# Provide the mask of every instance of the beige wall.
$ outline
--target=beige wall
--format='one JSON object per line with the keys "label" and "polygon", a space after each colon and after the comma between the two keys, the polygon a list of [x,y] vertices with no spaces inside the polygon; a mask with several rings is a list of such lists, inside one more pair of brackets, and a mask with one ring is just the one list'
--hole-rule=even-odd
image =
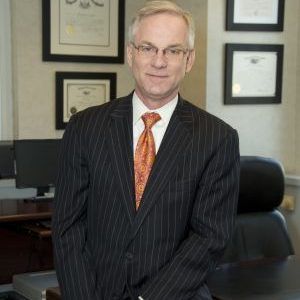
{"label": "beige wall", "polygon": [[[291,232],[292,237],[295,248],[296,254],[300,254],[300,184],[299,179],[296,185],[291,185],[287,187],[286,193],[294,196],[296,200],[295,205],[295,211],[289,212],[284,212],[287,222],[289,231]],[[299,178],[300,170],[300,120],[299,116],[300,112],[300,21],[299,23],[294,25],[298,27],[298,33],[295,37],[298,42],[298,50],[297,61],[294,62],[297,66],[297,71],[296,82],[297,86],[296,97],[296,148],[296,170],[295,174],[297,174]],[[298,20],[300,20],[300,1],[299,1],[297,10],[298,14]]]}
{"label": "beige wall", "polygon": [[[11,0],[12,22],[12,44],[14,114],[14,138],[53,138],[62,136],[62,131],[55,130],[55,71],[90,72],[117,72],[117,96],[128,94],[133,89],[134,84],[126,64],[98,64],[47,62],[42,62],[42,29],[41,0],[28,0],[24,1],[16,0]],[[199,36],[195,44],[200,47],[197,53],[196,65],[194,69],[184,81],[182,89],[182,95],[198,105],[203,106],[205,95],[205,91],[206,33],[206,0],[182,0],[177,2],[193,12],[196,20],[196,25]],[[146,1],[126,0],[126,30],[128,24],[132,17],[132,13]]]}
{"label": "beige wall", "polygon": [[[298,45],[297,64],[297,68],[296,85],[297,83],[296,100],[297,103],[296,108],[296,170],[295,174],[300,174],[300,123],[300,117],[299,119],[300,111],[300,21],[298,21],[298,38],[295,39],[298,41]],[[298,7],[298,20],[300,20],[300,2],[299,0]]]}
{"label": "beige wall", "polygon": [[[240,139],[240,149],[242,155],[259,155],[278,158],[283,164],[287,173],[300,175],[300,120],[299,116],[300,112],[300,0],[285,0],[285,23],[283,32],[229,32],[224,30],[225,24],[225,1],[215,0],[209,0],[208,5],[207,56],[207,97],[206,106],[207,110],[221,117],[238,130]],[[282,103],[278,105],[223,105],[224,62],[224,43],[255,43],[284,44],[284,57]],[[294,212],[283,211],[286,217],[289,231],[297,254],[300,254],[300,186],[291,186],[287,185],[286,194],[294,195],[296,200]]]}
{"label": "beige wall", "polygon": [[[196,18],[197,38],[196,42],[197,52],[196,63],[193,70],[186,79],[181,90],[183,95],[194,103],[221,117],[238,130],[240,137],[241,155],[262,155],[276,158],[280,160],[288,173],[300,174],[300,107],[300,0],[285,0],[285,24],[283,32],[229,32],[224,30],[225,18],[225,0],[177,0],[181,5],[191,10]],[[11,0],[12,20],[12,41],[14,116],[14,138],[52,138],[62,136],[62,131],[55,130],[55,71],[117,72],[117,96],[129,93],[133,87],[133,81],[128,74],[129,70],[126,65],[119,65],[49,62],[42,62],[41,0]],[[223,106],[224,58],[224,43],[280,43],[285,45],[283,79],[283,90],[282,105],[259,105]],[[300,251],[299,232],[299,202],[300,188],[294,193],[297,199],[296,212],[287,214],[287,220],[299,252]],[[126,29],[133,12],[143,4],[146,0],[126,0]]]}
{"label": "beige wall", "polygon": [[[296,99],[299,98],[296,88],[297,85],[296,78],[297,71],[295,62],[300,58],[297,48],[299,44],[297,40],[298,33],[297,30],[299,23],[299,0],[290,0],[285,2],[285,23],[283,32],[233,32],[225,31],[225,1],[214,0],[210,0],[208,4],[207,59],[207,110],[219,116],[225,120],[238,130],[240,138],[240,147],[242,155],[258,155],[274,157],[280,160],[284,165],[287,172],[295,172],[296,116]],[[223,98],[224,66],[224,43],[249,43],[284,44],[283,92],[282,99],[282,104],[276,105],[223,105]]]}
{"label": "beige wall", "polygon": [[47,137],[52,138],[61,136],[62,132],[55,130],[55,71],[90,72],[118,72],[117,93],[119,95],[128,93],[133,87],[133,83],[131,79],[127,74],[128,71],[125,65],[95,64],[76,63],[46,62],[42,62],[42,31],[41,0],[28,0],[24,1],[12,0],[12,22],[13,72],[14,112],[14,130],[16,138],[42,138]]}
{"label": "beige wall", "polygon": [[11,30],[10,26],[11,22],[10,15],[10,4],[9,0],[1,0],[0,3],[0,139],[7,140],[11,140],[13,136],[13,122],[12,118],[13,112],[12,97],[12,93],[11,54]]}
{"label": "beige wall", "polygon": [[[283,32],[233,32],[225,31],[225,0],[177,0],[176,2],[193,12],[196,22],[197,37],[196,42],[197,56],[195,65],[192,71],[186,78],[181,89],[182,95],[198,106],[203,107],[224,119],[239,131],[241,154],[261,155],[274,157],[282,161],[287,172],[300,174],[300,136],[300,119],[297,114],[300,110],[300,29],[300,0],[290,0],[285,2],[285,26]],[[58,137],[62,136],[62,131],[55,130],[55,71],[108,72],[117,72],[117,96],[125,95],[133,89],[134,84],[126,64],[98,64],[47,62],[42,62],[42,27],[41,0],[11,0],[13,81],[14,117],[14,138],[29,138]],[[224,59],[224,43],[279,43],[285,46],[283,78],[283,90],[282,105],[223,105]],[[126,0],[126,29],[134,11],[147,0]]]}

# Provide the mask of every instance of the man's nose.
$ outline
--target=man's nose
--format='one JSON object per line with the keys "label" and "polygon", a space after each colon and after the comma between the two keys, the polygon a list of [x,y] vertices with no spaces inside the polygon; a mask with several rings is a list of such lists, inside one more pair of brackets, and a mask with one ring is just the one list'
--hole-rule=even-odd
{"label": "man's nose", "polygon": [[167,59],[167,58],[163,50],[159,49],[161,50],[158,50],[156,54],[153,56],[152,61],[152,65],[157,68],[162,68],[166,67],[168,62]]}

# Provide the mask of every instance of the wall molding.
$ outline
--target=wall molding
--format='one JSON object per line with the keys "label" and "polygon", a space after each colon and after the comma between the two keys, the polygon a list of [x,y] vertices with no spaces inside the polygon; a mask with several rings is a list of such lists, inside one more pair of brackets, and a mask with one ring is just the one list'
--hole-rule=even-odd
{"label": "wall molding", "polygon": [[286,174],[285,177],[285,184],[291,186],[295,186],[300,187],[300,175],[298,175]]}

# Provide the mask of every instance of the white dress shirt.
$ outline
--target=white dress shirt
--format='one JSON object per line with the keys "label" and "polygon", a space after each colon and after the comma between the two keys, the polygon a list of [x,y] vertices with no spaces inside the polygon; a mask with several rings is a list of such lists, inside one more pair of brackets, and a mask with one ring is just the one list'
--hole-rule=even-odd
{"label": "white dress shirt", "polygon": [[156,153],[157,153],[168,125],[172,115],[178,102],[178,95],[173,99],[165,105],[155,110],[151,110],[140,100],[138,96],[134,93],[132,102],[133,106],[133,144],[134,154],[138,141],[138,140],[145,127],[143,120],[141,118],[144,113],[149,112],[155,112],[160,115],[161,119],[153,125],[152,129],[153,137],[154,135]]}

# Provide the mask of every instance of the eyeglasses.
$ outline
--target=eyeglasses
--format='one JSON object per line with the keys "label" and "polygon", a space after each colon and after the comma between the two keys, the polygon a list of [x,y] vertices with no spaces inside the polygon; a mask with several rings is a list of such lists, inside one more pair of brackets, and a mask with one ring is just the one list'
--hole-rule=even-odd
{"label": "eyeglasses", "polygon": [[[182,57],[187,53],[190,52],[188,51],[190,50],[179,47],[166,47],[168,48],[161,49],[165,57],[170,60],[174,60],[178,59]],[[139,45],[137,46],[133,43],[131,43],[134,48],[138,51],[138,53],[147,58],[152,58],[156,55],[158,54],[159,49],[156,47],[152,45],[144,44],[146,45]]]}

